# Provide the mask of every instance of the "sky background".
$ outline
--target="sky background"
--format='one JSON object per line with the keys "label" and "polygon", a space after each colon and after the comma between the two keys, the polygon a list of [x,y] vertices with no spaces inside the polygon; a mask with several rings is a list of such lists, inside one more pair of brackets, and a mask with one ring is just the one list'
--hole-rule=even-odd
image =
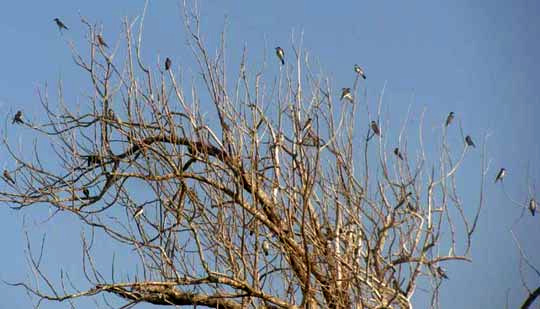
{"label": "sky background", "polygon": [[[540,201],[540,125],[536,120],[540,115],[540,97],[536,89],[540,83],[540,18],[540,2],[536,1],[398,1],[311,1],[235,1],[207,0],[200,3],[204,32],[210,46],[215,46],[227,15],[229,55],[232,64],[237,63],[244,45],[248,47],[252,59],[261,59],[264,53],[273,57],[273,48],[278,45],[291,55],[291,33],[304,32],[304,46],[332,79],[335,89],[351,83],[352,64],[359,63],[365,70],[369,79],[363,84],[372,102],[386,83],[385,110],[388,121],[401,120],[410,105],[413,125],[422,110],[426,109],[425,136],[436,135],[448,112],[454,111],[466,134],[471,134],[479,145],[483,135],[488,134],[488,158],[491,163],[486,186],[486,201],[473,242],[472,263],[450,262],[445,265],[450,279],[444,282],[441,297],[442,308],[502,308],[508,300],[511,309],[517,307],[526,295],[519,278],[519,254],[509,232],[515,221],[523,215],[514,230],[528,256],[540,268],[540,215],[532,217],[510,201],[504,193],[525,204],[528,200],[528,184],[537,188],[533,193]],[[66,40],[74,40],[76,45],[82,45],[85,29],[79,21],[79,13],[103,25],[105,37],[111,46],[121,37],[121,23],[124,16],[132,18],[141,14],[145,2],[132,0],[58,1],[35,1],[22,0],[5,3],[0,13],[0,36],[4,40],[0,55],[0,116],[5,123],[18,108],[24,110],[26,117],[37,118],[41,112],[36,90],[48,82],[51,99],[55,98],[57,81],[63,79],[66,99],[76,103],[89,88],[89,79],[74,65]],[[0,256],[0,279],[6,281],[33,280],[26,259],[25,232],[31,233],[33,240],[39,240],[43,232],[47,232],[47,256],[44,261],[53,264],[48,269],[78,273],[80,264],[80,236],[78,222],[67,216],[61,216],[48,224],[39,223],[48,210],[33,209],[17,212],[3,205],[0,209],[0,240],[4,249]],[[179,1],[151,1],[146,18],[144,36],[144,57],[151,63],[157,63],[158,56],[172,55],[175,64],[197,71],[186,45]],[[469,154],[458,176],[458,185],[465,203],[475,207],[478,201],[480,150],[475,154]],[[1,308],[30,308],[31,302],[23,289],[4,286],[0,289]],[[2,133],[13,143],[25,142],[25,133],[2,124]],[[492,184],[498,167],[506,167],[509,173],[504,186]],[[61,37],[52,20],[60,17],[71,29]],[[0,155],[2,168],[14,169],[15,164],[5,153]],[[536,288],[540,281],[527,270],[526,276],[531,287]],[[110,258],[113,250],[105,244],[99,244],[102,256]],[[423,308],[422,290],[415,299],[416,307]],[[456,132],[448,138],[457,145],[462,142]],[[43,308],[60,308],[56,303],[44,303]],[[95,308],[86,299],[79,308]],[[151,308],[145,304],[137,308]]]}

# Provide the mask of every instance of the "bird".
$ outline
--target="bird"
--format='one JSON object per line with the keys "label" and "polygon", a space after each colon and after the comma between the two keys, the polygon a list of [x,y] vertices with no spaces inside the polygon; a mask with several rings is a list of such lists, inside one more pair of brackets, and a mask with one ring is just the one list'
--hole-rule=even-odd
{"label": "bird", "polygon": [[168,71],[171,67],[172,63],[171,59],[167,57],[165,60],[165,70],[167,70]]}
{"label": "bird", "polygon": [[111,121],[116,121],[117,119],[116,115],[113,109],[112,108],[108,108],[107,111],[107,115],[108,119],[113,120]]}
{"label": "bird", "polygon": [[9,182],[12,182],[10,183],[15,184],[15,182],[13,178],[12,178],[7,170],[4,170],[3,173],[4,178]]}
{"label": "bird", "polygon": [[104,47],[108,48],[108,46],[105,41],[102,35],[98,34],[97,33],[97,38],[98,44]]}
{"label": "bird", "polygon": [[264,240],[262,244],[262,248],[265,255],[266,256],[268,256],[270,247],[268,241],[266,240]]}
{"label": "bird", "polygon": [[312,125],[312,118],[308,118],[304,125],[302,129],[302,131],[309,131],[311,129]]}
{"label": "bird", "polygon": [[465,139],[467,146],[471,146],[475,148],[475,145],[472,139],[468,134]]}
{"label": "bird", "polygon": [[275,48],[276,54],[277,56],[280,60],[282,65],[286,64],[285,63],[284,56],[284,52],[282,48],[278,46],[278,47]]}
{"label": "bird", "polygon": [[502,181],[506,174],[506,170],[505,168],[501,168],[498,173],[495,180],[495,183],[498,183],[496,182],[500,180]]}
{"label": "bird", "polygon": [[529,204],[529,209],[533,217],[534,215],[535,217],[535,213],[537,208],[537,204],[534,198],[531,198]]}
{"label": "bird", "polygon": [[454,112],[450,112],[447,117],[445,125],[447,128],[450,125],[454,118]]}
{"label": "bird", "polygon": [[376,121],[371,121],[371,129],[373,130],[374,134],[379,136],[381,135],[380,130]]}
{"label": "bird", "polygon": [[142,207],[138,207],[133,216],[134,219],[136,219],[143,214],[144,210],[144,208]]}
{"label": "bird", "polygon": [[63,29],[69,30],[69,29],[62,21],[61,22],[59,18],[54,18],[54,21],[58,27],[60,31]]}
{"label": "bird", "polygon": [[438,266],[436,269],[437,275],[442,278],[445,279],[449,279],[449,278],[446,273],[444,269],[442,267]]}
{"label": "bird", "polygon": [[350,101],[351,102],[353,102],[353,97],[351,93],[351,89],[349,88],[342,88],[342,90],[340,100],[346,99]]}
{"label": "bird", "polygon": [[22,111],[18,110],[14,116],[12,122],[13,125],[15,123],[22,124],[24,123],[22,119]]}
{"label": "bird", "polygon": [[365,80],[366,79],[366,75],[365,75],[364,71],[359,65],[355,64],[354,67],[354,71],[359,75]]}
{"label": "bird", "polygon": [[399,148],[396,147],[394,150],[394,154],[401,160],[403,160],[403,157],[399,149]]}
{"label": "bird", "polygon": [[85,198],[89,198],[90,194],[89,190],[87,189],[89,188],[84,187],[82,191],[85,197]]}

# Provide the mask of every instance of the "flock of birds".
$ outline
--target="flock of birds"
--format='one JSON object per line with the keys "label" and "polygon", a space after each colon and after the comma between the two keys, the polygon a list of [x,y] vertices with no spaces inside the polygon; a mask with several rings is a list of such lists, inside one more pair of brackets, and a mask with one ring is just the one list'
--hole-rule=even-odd
{"label": "flock of birds", "polygon": [[[342,88],[341,93],[340,100],[342,101],[345,99],[352,103],[355,101],[351,92],[351,88],[345,87],[347,88]],[[276,54],[282,65],[285,65],[285,53],[283,49],[279,46],[275,48]],[[528,207],[533,217],[536,212],[537,207],[537,203],[534,198],[530,198]],[[356,63],[353,68],[354,72],[365,80],[366,76],[365,71]],[[372,130],[374,135],[381,136],[381,131],[376,121],[371,121],[370,126]],[[501,168],[497,174],[495,179],[495,183],[502,181],[506,174],[506,168]],[[447,117],[445,124],[445,127],[448,127],[452,122],[455,116],[455,112],[450,112]],[[476,146],[471,136],[467,135],[465,138],[466,145],[475,148]],[[401,160],[404,159],[402,154],[398,148],[394,148],[393,154]]]}
{"label": "flock of birds", "polygon": [[[341,101],[346,100],[353,103],[354,99],[350,88],[342,88],[340,99]],[[279,46],[275,48],[276,54],[282,66],[285,65],[285,51]],[[23,115],[22,111],[18,109],[12,120],[12,124],[24,124]],[[376,121],[371,121],[370,127],[373,132],[373,135],[381,136],[381,131]],[[363,69],[356,63],[353,68],[354,72],[365,80],[367,78]],[[537,203],[534,198],[531,198],[528,205],[532,216],[534,216],[537,208]],[[497,174],[495,179],[495,183],[502,181],[506,174],[506,168],[501,168]],[[101,34],[96,34],[96,40],[99,45],[108,49],[108,45]],[[7,170],[3,170],[3,175],[4,179],[15,186],[15,181]],[[59,18],[55,18],[54,21],[60,31],[69,29]],[[446,128],[451,124],[455,116],[454,112],[450,112],[447,117],[445,124]],[[476,147],[470,135],[465,136],[465,145],[472,147]],[[167,57],[164,64],[166,71],[170,70],[173,61]],[[400,160],[404,159],[402,154],[398,148],[395,148],[393,152]],[[84,192],[85,196],[88,192]]]}

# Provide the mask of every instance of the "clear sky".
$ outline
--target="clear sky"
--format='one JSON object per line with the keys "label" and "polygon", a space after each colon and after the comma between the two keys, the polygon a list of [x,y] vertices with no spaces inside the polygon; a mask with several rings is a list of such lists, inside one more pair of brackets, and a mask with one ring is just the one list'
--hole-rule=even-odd
{"label": "clear sky", "polygon": [[[521,203],[528,199],[527,174],[536,188],[535,195],[540,201],[540,125],[536,120],[540,115],[540,97],[537,91],[540,80],[540,18],[540,2],[531,0],[449,1],[282,1],[237,1],[207,0],[200,3],[207,40],[216,44],[226,16],[229,24],[229,56],[234,63],[238,61],[242,46],[247,45],[251,55],[266,53],[272,56],[274,46],[280,45],[287,51],[291,46],[291,33],[303,31],[305,46],[334,80],[335,89],[349,82],[352,65],[359,62],[364,68],[368,77],[366,85],[369,97],[375,97],[387,82],[385,104],[389,119],[399,119],[409,106],[416,115],[426,108],[426,135],[435,134],[448,112],[454,111],[465,130],[479,141],[484,134],[489,134],[488,151],[491,167],[486,189],[487,200],[473,241],[472,264],[449,262],[446,266],[450,280],[445,281],[441,298],[442,308],[502,308],[508,299],[511,309],[521,303],[525,296],[520,280],[518,252],[509,230],[523,212],[509,201],[500,185],[493,185],[496,169],[504,166],[510,172],[504,183],[506,192]],[[0,115],[3,120],[10,118],[15,110],[23,109],[28,117],[37,117],[40,110],[36,89],[48,81],[52,98],[58,79],[64,79],[67,100],[80,100],[88,85],[88,79],[73,63],[66,39],[74,39],[77,45],[83,42],[84,29],[79,20],[79,13],[96,22],[103,23],[105,37],[112,46],[121,35],[121,24],[123,16],[134,17],[142,13],[143,0],[45,1],[7,1],[0,11],[0,35],[3,47],[0,56]],[[35,210],[18,212],[0,206],[0,240],[4,249],[0,255],[0,279],[8,281],[33,280],[25,259],[25,231],[37,236],[46,231],[49,247],[47,261],[57,261],[65,270],[76,273],[80,262],[79,230],[70,218],[55,218],[53,224],[40,225]],[[150,1],[144,35],[146,60],[157,61],[158,56],[172,55],[176,63],[196,69],[186,47],[179,0]],[[540,268],[540,215],[533,217],[526,213],[515,230],[526,252]],[[460,190],[466,202],[474,208],[478,199],[479,154],[468,157],[458,177]],[[3,286],[0,290],[1,308],[29,308],[30,301],[22,289]],[[58,16],[71,28],[62,38],[52,20]],[[8,139],[25,143],[24,133],[14,131],[8,126]],[[1,153],[2,168],[14,168],[14,163]],[[528,273],[528,282],[536,287],[540,279]],[[101,243],[103,256],[111,258],[110,248]],[[44,304],[43,308],[59,308],[58,304]],[[85,302],[80,308],[93,308],[91,303]],[[420,290],[417,303],[424,299]]]}

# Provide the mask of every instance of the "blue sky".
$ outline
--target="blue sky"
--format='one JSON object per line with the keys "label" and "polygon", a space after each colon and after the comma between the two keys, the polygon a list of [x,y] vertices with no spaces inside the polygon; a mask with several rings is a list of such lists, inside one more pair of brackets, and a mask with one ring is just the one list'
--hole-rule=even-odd
{"label": "blue sky", "polygon": [[[291,45],[291,33],[303,31],[305,47],[332,79],[336,89],[350,82],[352,64],[358,63],[364,67],[368,78],[365,84],[369,98],[374,99],[386,82],[385,106],[389,120],[399,120],[410,105],[415,120],[426,109],[426,135],[435,134],[449,111],[454,111],[466,132],[479,142],[484,134],[489,134],[488,151],[491,167],[486,189],[487,200],[473,242],[472,263],[449,263],[446,268],[451,279],[445,282],[441,298],[442,308],[501,308],[509,298],[510,307],[516,307],[525,297],[519,277],[518,251],[508,230],[523,211],[510,202],[499,185],[494,185],[492,180],[498,168],[504,166],[510,172],[503,186],[509,195],[522,202],[527,202],[527,174],[536,187],[535,196],[540,201],[540,125],[536,120],[540,115],[540,97],[536,91],[540,82],[540,40],[540,2],[536,1],[374,1],[231,1],[207,0],[200,3],[207,41],[214,47],[227,15],[230,61],[237,64],[243,46],[247,45],[252,59],[261,59],[264,52],[273,57],[273,47],[279,45],[289,52]],[[121,37],[121,18],[138,16],[145,2],[129,0],[105,1],[35,1],[23,0],[5,3],[0,13],[0,35],[4,42],[0,58],[0,117],[7,120],[16,109],[23,109],[28,117],[37,117],[40,111],[36,89],[47,82],[53,98],[58,79],[63,78],[67,99],[76,102],[88,88],[88,78],[75,67],[65,40],[70,39],[82,45],[84,30],[79,21],[79,13],[96,22],[103,23],[105,39],[112,45]],[[0,240],[6,249],[0,256],[0,279],[10,281],[31,279],[25,260],[24,231],[38,235],[46,230],[49,244],[56,250],[47,252],[49,261],[57,261],[68,271],[76,272],[80,258],[79,235],[77,225],[67,217],[57,218],[51,225],[39,225],[37,220],[47,214],[47,209],[17,212],[0,206]],[[179,1],[151,1],[146,19],[144,56],[155,63],[158,56],[173,55],[174,62],[196,70],[186,46]],[[526,252],[540,268],[540,215],[533,218],[526,213],[515,230]],[[480,156],[469,155],[457,180],[465,201],[474,206],[478,199],[478,168]],[[7,287],[0,289],[0,297],[8,308],[28,308],[30,301],[21,289]],[[59,16],[71,30],[60,36],[52,20]],[[13,141],[25,141],[25,133],[8,130],[7,137]],[[14,164],[5,153],[0,156],[3,168],[13,168]],[[103,246],[103,258],[111,257],[110,248]],[[528,275],[529,283],[538,282],[539,277]],[[44,308],[57,308],[56,304],[45,304]]]}

